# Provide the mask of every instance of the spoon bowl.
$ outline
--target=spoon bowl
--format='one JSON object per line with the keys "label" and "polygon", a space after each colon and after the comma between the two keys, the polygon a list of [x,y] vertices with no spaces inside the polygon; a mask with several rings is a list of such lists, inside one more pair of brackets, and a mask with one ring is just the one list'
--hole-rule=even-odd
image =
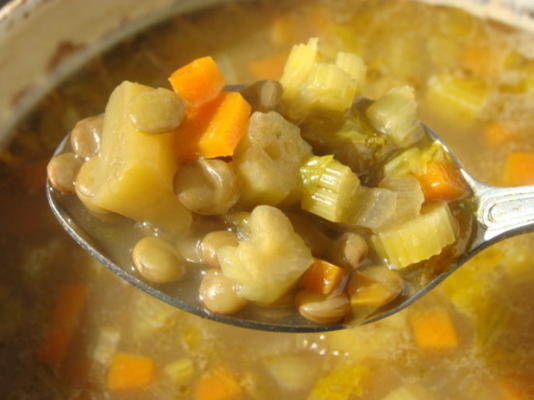
{"label": "spoon bowl", "polygon": [[[511,236],[534,230],[534,186],[500,188],[483,185],[466,172],[457,158],[447,145],[431,128],[422,123],[423,129],[432,140],[439,142],[459,169],[473,193],[473,201],[476,210],[472,214],[474,223],[466,242],[462,254],[451,263],[440,269],[438,274],[414,287],[394,302],[364,318],[331,325],[320,325],[304,319],[292,306],[282,305],[278,307],[264,308],[252,305],[237,314],[229,315],[221,315],[210,312],[201,303],[198,297],[199,275],[175,284],[155,284],[142,279],[137,273],[130,260],[131,249],[141,235],[130,226],[103,222],[84,208],[76,196],[65,195],[56,190],[47,182],[47,199],[54,215],[63,227],[77,243],[93,257],[118,276],[156,298],[182,310],[223,323],[251,329],[281,332],[319,332],[343,329],[376,321],[401,311],[427,293],[476,254],[493,243]],[[69,136],[67,135],[57,148],[54,155],[70,151]]]}

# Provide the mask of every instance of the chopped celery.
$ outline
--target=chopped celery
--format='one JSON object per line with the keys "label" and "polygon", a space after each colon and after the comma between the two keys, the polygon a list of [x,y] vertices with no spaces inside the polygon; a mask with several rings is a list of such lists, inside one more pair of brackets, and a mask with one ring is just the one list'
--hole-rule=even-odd
{"label": "chopped celery", "polygon": [[251,213],[249,222],[250,230],[250,236],[246,239],[240,241],[237,247],[228,246],[220,248],[217,254],[224,275],[236,281],[238,286],[237,291],[239,295],[252,301],[265,304],[271,304],[287,292],[296,282],[313,261],[310,249],[305,244],[302,238],[295,233],[289,219],[277,208],[264,205],[256,207]]}
{"label": "chopped celery", "polygon": [[300,44],[293,47],[285,66],[283,75],[280,81],[283,87],[282,101],[286,106],[285,112],[293,119],[301,119],[307,116],[310,111],[323,111],[337,113],[341,113],[350,108],[356,94],[361,89],[365,75],[365,66],[358,56],[347,53],[337,53],[335,62],[324,62],[318,60],[318,38],[312,38],[306,45]]}
{"label": "chopped celery", "polygon": [[303,85],[302,99],[307,108],[338,112],[343,112],[351,106],[358,89],[358,83],[349,74],[334,64],[324,63],[314,63],[306,80]]}
{"label": "chopped celery", "polygon": [[395,217],[395,211],[397,207],[397,194],[391,190],[383,188],[371,188],[360,186],[352,201],[351,208],[351,215],[348,221],[350,225],[365,227],[377,232],[382,227],[392,222]]}
{"label": "chopped celery", "polygon": [[301,207],[305,210],[334,222],[340,222],[346,219],[353,199],[359,186],[359,180],[356,174],[353,173],[350,168],[342,164],[329,155],[320,157],[314,156],[301,166],[300,171],[300,175],[303,188],[303,192],[301,202]]}
{"label": "chopped celery", "polygon": [[311,146],[301,138],[299,128],[286,120],[278,113],[272,111],[268,113],[255,112],[252,114],[246,134],[239,145],[234,161],[234,165],[242,184],[240,202],[246,205],[261,204],[277,205],[283,202],[288,203],[294,202],[298,197],[298,173],[299,167],[303,160],[311,154]]}
{"label": "chopped celery", "polygon": [[433,113],[445,119],[450,119],[467,124],[471,124],[475,122],[485,104],[488,93],[488,88],[484,81],[474,78],[462,78],[447,74],[440,74],[432,77],[429,81],[426,96],[426,103]]}
{"label": "chopped celery", "polygon": [[102,366],[108,366],[113,356],[116,352],[121,336],[120,330],[110,327],[103,327],[99,332],[96,344],[93,351],[92,355],[92,359]]}
{"label": "chopped celery", "polygon": [[172,328],[176,323],[176,318],[179,311],[175,308],[148,295],[141,292],[136,292],[134,302],[130,316],[130,329],[129,334],[141,340],[146,339],[159,332]]}
{"label": "chopped celery", "polygon": [[456,239],[456,222],[445,202],[439,202],[423,208],[421,215],[417,217],[373,235],[371,239],[378,254],[386,259],[393,268],[403,268],[415,263],[425,260],[440,253],[447,246],[453,243]]}
{"label": "chopped celery", "polygon": [[418,385],[404,385],[395,389],[382,399],[385,400],[432,400],[434,397],[425,389]]}
{"label": "chopped celery", "polygon": [[192,360],[188,358],[182,358],[168,364],[163,368],[168,377],[175,383],[187,383],[193,376],[195,372],[195,368],[194,364]]}
{"label": "chopped celery", "polygon": [[422,174],[427,163],[448,160],[447,154],[441,145],[437,142],[433,142],[432,144],[424,148],[411,148],[403,152],[389,161],[384,166],[384,176],[400,176],[410,174],[418,175]]}
{"label": "chopped celery", "polygon": [[406,147],[416,142],[422,138],[423,133],[416,118],[416,114],[417,106],[413,88],[409,86],[395,87],[389,91],[378,99],[366,109],[366,114],[374,128],[388,137],[399,147]]}
{"label": "chopped celery", "polygon": [[413,218],[419,215],[424,199],[424,195],[418,180],[412,176],[408,175],[406,176],[387,176],[380,182],[379,187],[394,191],[397,195],[397,200],[394,213],[395,217],[395,223],[397,224]]}
{"label": "chopped celery", "polygon": [[281,354],[268,357],[263,361],[270,374],[281,388],[292,391],[307,389],[316,377],[318,371],[318,367],[316,363],[311,362],[307,357],[294,354]]}
{"label": "chopped celery", "polygon": [[366,68],[365,64],[361,58],[357,55],[352,53],[342,52],[338,52],[336,57],[335,65],[348,74],[351,78],[355,80],[357,85],[358,90],[361,89],[364,79],[365,81]]}
{"label": "chopped celery", "polygon": [[404,151],[386,163],[383,168],[385,176],[401,176],[414,173],[414,171],[418,170],[420,162],[421,150],[415,147],[409,149]]}
{"label": "chopped celery", "polygon": [[317,38],[311,38],[307,44],[300,44],[293,46],[285,65],[282,77],[279,79],[284,89],[283,96],[284,101],[291,101],[297,96],[300,90],[300,86],[307,77],[311,69],[317,58],[318,40]]}
{"label": "chopped celery", "polygon": [[359,365],[340,365],[332,370],[325,376],[317,381],[313,387],[308,397],[308,400],[348,400],[356,396],[360,396],[363,392],[362,382],[368,373],[368,369]]}

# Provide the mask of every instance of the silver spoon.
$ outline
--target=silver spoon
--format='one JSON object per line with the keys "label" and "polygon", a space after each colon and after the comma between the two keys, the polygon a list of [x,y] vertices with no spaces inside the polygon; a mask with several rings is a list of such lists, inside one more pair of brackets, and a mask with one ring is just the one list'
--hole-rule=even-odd
{"label": "silver spoon", "polygon": [[[137,238],[129,237],[128,229],[112,234],[107,233],[104,224],[85,210],[75,196],[67,196],[60,193],[47,182],[47,198],[53,214],[75,241],[93,257],[120,277],[149,294],[175,307],[197,315],[224,323],[246,328],[282,332],[318,332],[342,329],[379,320],[402,310],[427,293],[476,254],[492,244],[505,238],[534,230],[534,186],[506,188],[491,187],[480,183],[467,173],[454,154],[436,133],[427,126],[421,124],[430,138],[440,143],[457,165],[472,191],[476,210],[473,214],[475,223],[470,240],[463,254],[431,280],[416,287],[397,301],[394,305],[374,313],[362,320],[325,326],[316,324],[301,317],[296,310],[280,308],[275,310],[248,307],[243,311],[234,315],[220,315],[212,313],[203,307],[198,298],[199,277],[192,278],[184,283],[163,285],[152,284],[138,277],[129,260],[129,253],[124,245],[119,247],[116,239],[119,234],[120,242],[132,247]],[[54,155],[68,151],[68,135],[59,145]]]}

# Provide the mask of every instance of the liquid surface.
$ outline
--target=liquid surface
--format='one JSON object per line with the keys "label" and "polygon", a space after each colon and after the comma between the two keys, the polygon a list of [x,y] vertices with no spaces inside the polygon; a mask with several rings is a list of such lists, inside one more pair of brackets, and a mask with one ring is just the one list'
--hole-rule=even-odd
{"label": "liquid surface", "polygon": [[[196,15],[176,18],[100,57],[49,95],[19,127],[11,144],[0,153],[0,265],[0,394],[2,398],[60,398],[99,399],[199,398],[203,380],[219,367],[229,371],[237,385],[235,398],[352,399],[387,399],[396,390],[410,390],[423,399],[532,399],[534,370],[533,267],[532,234],[509,240],[484,251],[431,294],[406,311],[378,323],[349,330],[322,334],[272,334],[228,327],[179,312],[153,300],[125,283],[91,260],[63,233],[49,212],[44,198],[44,167],[56,144],[79,118],[100,113],[111,89],[125,78],[158,86],[175,67],[204,54],[214,54],[225,64],[228,84],[257,80],[257,61],[282,54],[282,61],[292,44],[316,35],[334,47],[362,55],[369,67],[365,95],[374,99],[391,87],[407,82],[417,88],[423,119],[445,138],[470,172],[483,182],[498,185],[513,183],[504,171],[510,153],[534,151],[534,142],[529,134],[533,127],[534,62],[527,46],[533,37],[493,23],[478,21],[458,11],[398,1],[276,2],[262,1],[260,12],[249,5],[233,4]],[[39,349],[50,328],[52,310],[66,285],[86,288],[87,294],[69,345],[63,356],[45,357]],[[127,393],[109,389],[108,372],[115,351],[154,359],[155,369],[150,384]],[[175,382],[164,367],[185,358],[192,367]],[[431,319],[442,321],[437,340],[421,333],[419,321]],[[328,397],[328,384],[333,381],[345,384],[346,397]],[[450,99],[467,86],[470,94],[468,107]],[[439,94],[453,76],[463,78],[446,97]],[[275,74],[276,62],[267,67]],[[102,351],[104,341],[112,350]]]}

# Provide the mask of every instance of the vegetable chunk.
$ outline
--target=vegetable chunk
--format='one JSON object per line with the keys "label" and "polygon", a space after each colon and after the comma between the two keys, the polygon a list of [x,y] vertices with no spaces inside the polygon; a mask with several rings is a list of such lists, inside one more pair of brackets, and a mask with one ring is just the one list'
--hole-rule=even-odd
{"label": "vegetable chunk", "polygon": [[237,145],[246,132],[251,110],[250,106],[239,92],[223,92],[216,99],[200,108],[194,115],[188,116],[184,122],[177,130],[175,147],[178,158],[182,161],[192,161],[201,157],[210,158],[232,156]]}
{"label": "vegetable chunk", "polygon": [[425,207],[420,216],[409,220],[401,224],[385,230],[373,236],[372,240],[378,253],[387,259],[393,268],[403,268],[414,263],[425,260],[440,253],[445,247],[453,243],[456,239],[456,223],[446,203],[441,202]]}
{"label": "vegetable chunk", "polygon": [[446,309],[442,308],[420,310],[411,315],[410,321],[415,341],[419,348],[426,351],[449,351],[458,348],[458,339],[456,330],[449,313]]}
{"label": "vegetable chunk", "polygon": [[230,400],[235,399],[241,394],[243,390],[232,371],[224,367],[220,367],[213,370],[209,371],[200,378],[197,383],[194,398],[197,400]]}
{"label": "vegetable chunk", "polygon": [[534,152],[512,152],[507,157],[503,173],[503,183],[508,186],[530,185],[534,184]]}
{"label": "vegetable chunk", "polygon": [[197,59],[175,71],[169,78],[173,90],[186,102],[188,115],[195,112],[199,107],[213,100],[218,96],[225,84],[223,76],[212,57],[203,57]]}
{"label": "vegetable chunk", "polygon": [[121,352],[116,354],[113,359],[108,373],[107,382],[107,387],[111,390],[115,391],[134,390],[138,390],[146,388],[151,382],[154,376],[155,368],[155,362],[150,358]]}
{"label": "vegetable chunk", "polygon": [[288,218],[277,208],[262,205],[255,208],[251,214],[249,223],[250,229],[250,238],[241,241],[237,247],[226,246],[220,249],[217,254],[224,275],[236,281],[239,285],[237,291],[240,296],[259,303],[270,304],[277,300],[293,286],[308,267],[312,264],[313,260],[310,249],[306,246],[302,238],[295,233]]}
{"label": "vegetable chunk", "polygon": [[299,188],[298,173],[300,165],[305,158],[311,154],[311,146],[301,138],[299,128],[287,121],[277,112],[272,111],[267,113],[255,112],[251,116],[247,133],[238,148],[235,160],[235,166],[242,183],[241,201],[246,205],[259,204],[277,205],[283,202],[294,202],[297,197]]}
{"label": "vegetable chunk", "polygon": [[105,210],[112,211],[138,221],[147,221],[159,227],[178,234],[183,234],[188,230],[191,222],[191,215],[174,195],[173,181],[178,165],[173,149],[174,133],[164,133],[156,135],[146,134],[136,129],[130,120],[127,110],[129,101],[137,94],[151,89],[142,85],[125,81],[114,90],[108,102],[106,109],[100,156],[93,158],[82,166],[77,181],[91,181],[91,203]]}

